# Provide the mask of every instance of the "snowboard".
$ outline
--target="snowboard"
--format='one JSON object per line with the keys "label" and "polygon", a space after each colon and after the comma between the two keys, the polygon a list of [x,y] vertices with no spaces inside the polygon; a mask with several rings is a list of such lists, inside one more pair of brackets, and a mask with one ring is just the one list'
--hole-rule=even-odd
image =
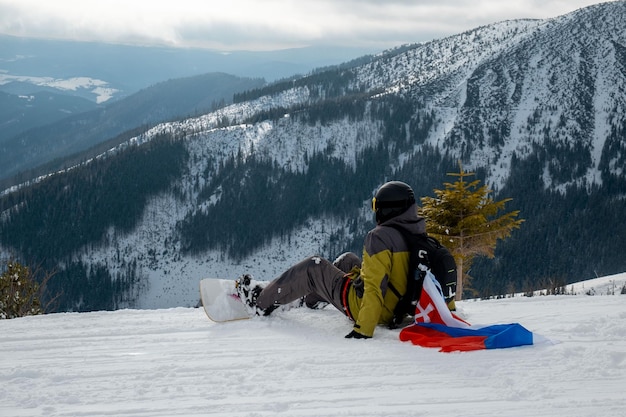
{"label": "snowboard", "polygon": [[244,303],[240,299],[236,291],[235,280],[208,278],[200,281],[200,294],[203,307],[210,320],[217,322],[225,322],[250,318],[250,314]]}

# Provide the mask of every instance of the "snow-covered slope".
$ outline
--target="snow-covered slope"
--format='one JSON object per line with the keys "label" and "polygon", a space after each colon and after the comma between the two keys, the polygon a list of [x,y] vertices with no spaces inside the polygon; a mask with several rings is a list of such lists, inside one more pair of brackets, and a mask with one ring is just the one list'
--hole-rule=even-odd
{"label": "snow-covered slope", "polygon": [[[0,415],[13,417],[112,416],[359,416],[480,416],[623,417],[626,409],[626,311],[624,307],[625,295],[571,295],[459,302],[460,313],[473,324],[520,323],[537,335],[538,345],[507,349],[447,354],[398,341],[398,330],[377,329],[373,340],[344,339],[352,325],[341,313],[329,308],[322,310],[294,309],[267,317],[219,325],[209,321],[201,308],[53,314],[0,321],[0,383]],[[623,284],[626,274],[602,279]]]}

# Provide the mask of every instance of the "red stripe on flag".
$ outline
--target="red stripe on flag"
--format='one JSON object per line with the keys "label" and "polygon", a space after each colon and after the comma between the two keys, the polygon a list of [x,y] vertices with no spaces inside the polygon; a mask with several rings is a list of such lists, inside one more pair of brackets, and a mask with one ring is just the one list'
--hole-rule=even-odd
{"label": "red stripe on flag", "polygon": [[401,341],[409,341],[415,345],[432,348],[440,348],[440,352],[466,351],[481,350],[486,349],[484,342],[487,336],[471,336],[453,337],[443,332],[431,328],[418,325],[414,325],[402,329],[399,336]]}

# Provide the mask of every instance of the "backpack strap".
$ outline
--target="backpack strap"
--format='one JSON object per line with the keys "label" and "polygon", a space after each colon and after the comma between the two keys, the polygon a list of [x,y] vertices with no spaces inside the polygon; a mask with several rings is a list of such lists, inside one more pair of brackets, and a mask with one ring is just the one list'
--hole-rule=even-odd
{"label": "backpack strap", "polygon": [[456,289],[456,264],[451,254],[440,242],[426,234],[417,234],[411,233],[398,225],[389,225],[400,232],[406,243],[410,253],[406,292],[402,295],[390,284],[390,290],[400,297],[394,312],[394,318],[390,327],[394,328],[401,324],[407,315],[413,315],[421,292],[426,269],[430,269],[440,284],[443,290],[448,292],[444,297],[453,297]]}
{"label": "backpack strap", "polygon": [[418,235],[412,234],[398,225],[388,225],[399,231],[405,241],[410,253],[409,260],[409,265],[407,275],[406,293],[402,294],[390,283],[389,288],[399,299],[394,310],[393,319],[389,326],[391,328],[397,328],[408,315],[414,313],[421,290],[425,273],[419,269],[419,261],[416,239],[424,239],[426,235]]}

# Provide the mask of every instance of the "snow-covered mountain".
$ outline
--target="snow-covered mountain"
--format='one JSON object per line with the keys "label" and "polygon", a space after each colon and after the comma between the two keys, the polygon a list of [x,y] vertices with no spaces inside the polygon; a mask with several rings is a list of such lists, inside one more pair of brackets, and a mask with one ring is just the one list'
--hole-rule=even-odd
{"label": "snow-covered mountain", "polygon": [[[626,1],[596,5],[554,19],[501,22],[428,43],[400,47],[363,62],[353,62],[242,94],[229,106],[203,116],[159,125],[105,155],[110,161],[128,154],[129,149],[165,139],[169,147],[184,148],[185,157],[161,170],[177,173],[137,198],[136,177],[127,177],[94,205],[138,206],[138,214],[106,213],[106,225],[92,226],[76,181],[87,181],[95,190],[111,176],[89,173],[90,163],[4,195],[2,244],[6,251],[26,252],[30,258],[53,258],[65,269],[76,263],[92,280],[95,270],[105,270],[110,279],[132,282],[115,306],[158,307],[191,306],[197,302],[197,282],[204,277],[234,277],[247,271],[262,279],[270,279],[301,258],[316,252],[331,257],[346,249],[358,251],[363,235],[372,224],[367,202],[378,185],[391,178],[408,181],[419,195],[431,194],[461,162],[505,197],[510,197],[526,222],[521,230],[500,246],[496,260],[477,264],[472,272],[481,293],[497,294],[550,282],[565,284],[575,278],[625,271],[626,265],[621,252],[626,244],[622,212],[626,207],[626,29]],[[75,241],[64,253],[58,251],[68,243],[63,234],[72,230]],[[602,215],[588,228],[589,217]],[[135,166],[132,173],[148,167]]]}

